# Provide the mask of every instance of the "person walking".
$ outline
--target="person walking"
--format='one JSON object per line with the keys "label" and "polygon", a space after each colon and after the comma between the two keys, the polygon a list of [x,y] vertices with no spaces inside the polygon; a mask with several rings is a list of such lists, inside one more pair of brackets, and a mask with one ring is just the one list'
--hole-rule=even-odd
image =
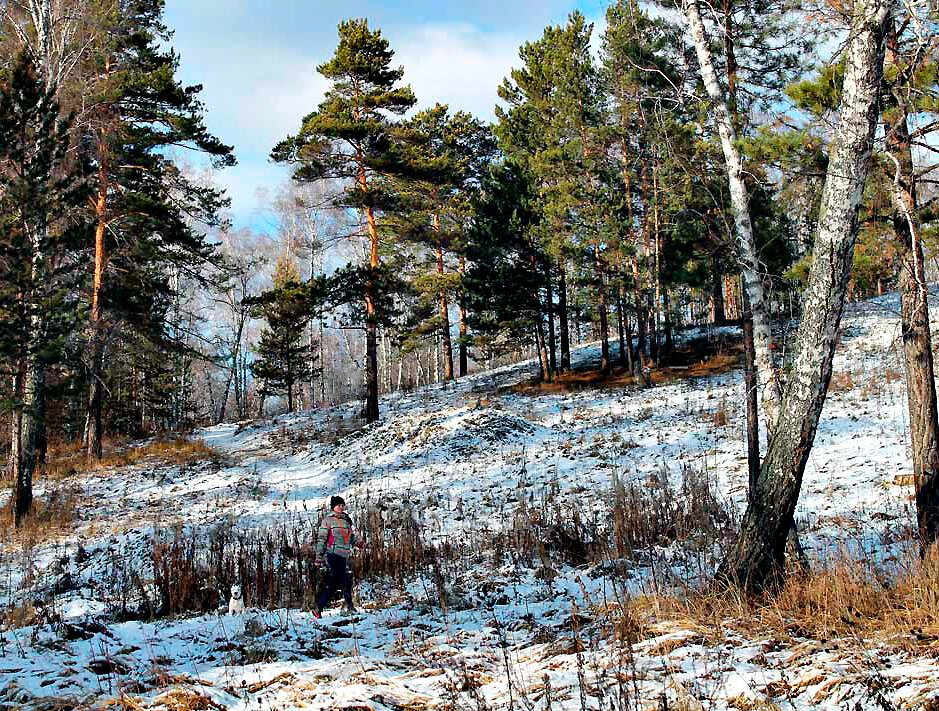
{"label": "person walking", "polygon": [[322,611],[329,603],[337,590],[342,590],[344,598],[344,612],[352,614],[356,611],[352,600],[349,561],[353,547],[364,548],[364,541],[354,532],[351,518],[345,513],[346,501],[340,496],[332,496],[330,500],[330,511],[320,522],[317,537],[315,562],[318,568],[328,567],[330,577],[326,588],[318,600],[313,612],[314,616],[319,620]]}

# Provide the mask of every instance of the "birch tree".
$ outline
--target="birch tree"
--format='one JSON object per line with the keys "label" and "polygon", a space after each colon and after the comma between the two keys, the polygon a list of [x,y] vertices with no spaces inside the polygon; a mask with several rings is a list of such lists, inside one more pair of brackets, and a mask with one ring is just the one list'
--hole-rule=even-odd
{"label": "birch tree", "polygon": [[684,0],[682,7],[689,25],[705,88],[713,106],[714,115],[725,160],[743,283],[749,302],[753,325],[754,355],[762,403],[769,429],[773,428],[779,412],[781,393],[778,375],[771,353],[772,336],[769,316],[748,204],[749,200],[748,190],[744,180],[743,161],[737,142],[737,132],[724,89],[719,81],[702,19],[698,0]]}
{"label": "birch tree", "polygon": [[734,126],[712,63],[696,0],[685,0],[683,7],[690,24],[704,79],[715,107],[728,172],[747,293],[753,313],[758,372],[772,435],[737,539],[718,570],[718,578],[750,591],[762,590],[783,572],[786,538],[790,530],[804,472],[831,377],[832,364],[857,233],[857,217],[868,169],[878,117],[884,57],[886,23],[892,9],[892,0],[859,0],[854,7],[846,49],[844,86],[822,198],[819,223],[815,237],[813,259],[804,296],[804,310],[797,334],[792,369],[783,387],[774,368],[769,348],[770,338],[764,296],[760,288],[739,152],[736,148]]}

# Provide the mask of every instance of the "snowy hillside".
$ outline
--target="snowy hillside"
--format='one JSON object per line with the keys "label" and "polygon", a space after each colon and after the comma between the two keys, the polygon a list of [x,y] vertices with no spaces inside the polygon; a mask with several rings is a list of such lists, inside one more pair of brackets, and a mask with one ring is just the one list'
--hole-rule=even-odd
{"label": "snowy hillside", "polygon": [[[0,636],[0,708],[254,709],[606,709],[939,708],[939,627],[895,628],[875,636],[821,631],[857,627],[863,611],[845,610],[845,624],[813,626],[762,611],[759,621],[735,619],[728,607],[665,607],[707,582],[747,497],[740,371],[697,377],[693,368],[675,368],[657,385],[544,391],[515,388],[532,377],[529,363],[385,399],[380,423],[364,429],[355,417],[357,405],[218,427],[197,433],[219,455],[179,466],[146,462],[89,474],[73,474],[53,484],[79,502],[71,531],[57,542],[7,541],[3,547],[0,592],[7,612]],[[898,303],[889,297],[848,308],[831,388],[796,512],[806,550],[815,568],[849,561],[901,575],[911,559],[909,536],[913,522],[904,382],[896,347]],[[356,588],[361,614],[343,618],[334,607],[318,622],[299,605],[227,615],[216,611],[145,619],[140,602],[159,598],[152,541],[205,540],[192,556],[212,557],[212,540],[245,540],[274,531],[297,543],[307,540],[329,495],[345,495],[357,523],[377,525],[398,543],[412,537],[432,552],[403,579],[376,576]],[[705,533],[670,525],[654,530],[657,514],[708,522]],[[599,355],[593,346],[574,354],[582,367]],[[50,495],[53,485],[39,481],[38,498]],[[248,606],[262,594],[247,586]]]}

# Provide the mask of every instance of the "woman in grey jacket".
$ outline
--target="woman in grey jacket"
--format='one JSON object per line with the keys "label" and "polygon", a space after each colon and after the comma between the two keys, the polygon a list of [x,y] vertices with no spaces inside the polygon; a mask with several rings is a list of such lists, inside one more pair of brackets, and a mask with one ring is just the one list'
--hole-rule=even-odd
{"label": "woman in grey jacket", "polygon": [[344,598],[344,612],[355,613],[351,592],[351,578],[349,574],[349,560],[353,547],[364,548],[364,541],[354,532],[351,519],[345,512],[346,502],[341,496],[332,496],[330,502],[331,512],[324,516],[319,525],[316,548],[316,564],[318,568],[328,567],[330,576],[327,586],[313,611],[314,616],[319,619],[322,611],[331,600],[336,591],[342,589]]}

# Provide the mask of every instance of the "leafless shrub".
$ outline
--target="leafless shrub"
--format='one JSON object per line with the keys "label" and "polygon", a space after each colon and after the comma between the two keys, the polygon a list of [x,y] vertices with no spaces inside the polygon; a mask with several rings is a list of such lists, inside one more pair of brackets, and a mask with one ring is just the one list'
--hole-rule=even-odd
{"label": "leafless shrub", "polygon": [[303,544],[308,542],[308,529],[302,526],[286,527],[271,531],[237,531],[228,523],[213,527],[208,531],[176,529],[172,534],[156,537],[153,544],[154,579],[160,598],[157,615],[213,611],[228,598],[228,592],[232,584],[240,584],[247,606],[267,608],[309,606],[310,591],[315,591],[323,581],[310,556],[304,553]]}
{"label": "leafless shrub", "polygon": [[643,483],[625,483],[618,477],[614,477],[610,526],[611,538],[611,554],[618,558],[634,557],[635,552],[680,541],[702,548],[726,539],[734,532],[734,516],[728,506],[716,496],[707,472],[691,466],[682,466],[680,485],[676,487],[670,484],[667,471],[661,471]]}

